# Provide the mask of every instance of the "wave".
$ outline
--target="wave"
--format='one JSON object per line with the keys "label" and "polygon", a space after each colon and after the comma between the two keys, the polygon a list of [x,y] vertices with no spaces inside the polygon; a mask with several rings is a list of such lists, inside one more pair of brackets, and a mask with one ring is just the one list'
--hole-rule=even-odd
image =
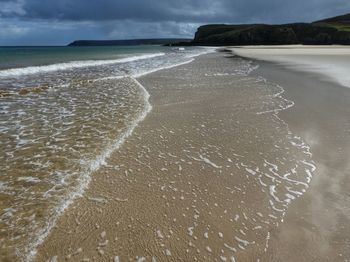
{"label": "wave", "polygon": [[213,53],[218,49],[216,48],[211,48],[205,47],[202,52],[199,52],[195,54],[188,54],[186,57],[187,60],[183,61],[184,62],[173,63],[173,64],[160,67],[144,71],[144,72],[133,74],[132,76],[136,78],[139,78],[146,75],[162,70],[170,69],[179,66],[184,65],[190,63],[194,61],[196,57],[207,54]]}
{"label": "wave", "polygon": [[164,53],[154,53],[150,54],[146,54],[117,59],[109,60],[95,60],[77,61],[73,61],[64,63],[60,63],[42,66],[33,66],[21,68],[15,68],[3,70],[0,71],[0,78],[14,77],[24,75],[36,74],[41,73],[46,73],[56,71],[71,69],[76,68],[80,68],[98,66],[105,65],[130,62],[157,57],[166,55]]}
{"label": "wave", "polygon": [[37,236],[34,240],[26,249],[26,254],[21,257],[23,261],[33,261],[37,252],[37,248],[45,239],[51,231],[56,224],[57,220],[69,206],[73,203],[75,199],[81,197],[84,193],[91,181],[91,174],[96,171],[102,166],[106,163],[106,161],[114,151],[118,150],[129,136],[131,136],[134,130],[138,125],[138,124],[144,120],[148,113],[152,110],[152,106],[149,101],[150,95],[144,86],[138,81],[132,77],[127,77],[132,81],[140,88],[141,92],[144,102],[144,109],[136,115],[136,116],[130,123],[127,129],[124,133],[120,134],[118,138],[113,143],[102,150],[102,152],[96,156],[96,158],[86,163],[87,165],[86,170],[82,172],[79,178],[80,183],[75,190],[71,191],[55,209],[55,215],[51,217],[47,222],[46,220],[46,226],[42,228],[40,232],[37,232]]}

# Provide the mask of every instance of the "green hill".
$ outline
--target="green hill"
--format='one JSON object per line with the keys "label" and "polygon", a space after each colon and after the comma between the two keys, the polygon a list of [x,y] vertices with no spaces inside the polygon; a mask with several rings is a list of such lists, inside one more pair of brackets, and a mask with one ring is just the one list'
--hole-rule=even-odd
{"label": "green hill", "polygon": [[249,24],[233,25],[221,24],[205,25],[198,28],[193,41],[189,45],[209,45],[213,46],[234,45],[279,45],[296,44],[315,45],[338,44],[350,45],[350,14],[344,15],[310,23],[295,23],[278,25],[258,24]]}
{"label": "green hill", "polygon": [[326,19],[314,22],[316,24],[333,27],[340,31],[345,31],[350,32],[350,14],[347,14],[343,15]]}

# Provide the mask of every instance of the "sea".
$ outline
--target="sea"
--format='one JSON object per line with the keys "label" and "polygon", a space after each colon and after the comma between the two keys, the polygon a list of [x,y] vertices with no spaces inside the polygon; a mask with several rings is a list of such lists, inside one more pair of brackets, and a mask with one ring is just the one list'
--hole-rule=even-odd
{"label": "sea", "polygon": [[118,149],[137,125],[151,109],[148,91],[136,80],[140,76],[166,68],[191,62],[196,56],[213,51],[213,49],[194,47],[183,49],[159,46],[114,46],[112,47],[0,47],[0,250],[0,261],[10,261],[14,257],[31,258],[35,253],[35,249],[47,236],[59,217],[74,199],[82,196],[90,181],[92,173],[101,167],[112,152]]}

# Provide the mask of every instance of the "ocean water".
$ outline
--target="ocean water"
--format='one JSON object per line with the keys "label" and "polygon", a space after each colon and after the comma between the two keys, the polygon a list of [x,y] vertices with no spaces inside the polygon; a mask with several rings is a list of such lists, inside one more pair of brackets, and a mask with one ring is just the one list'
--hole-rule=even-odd
{"label": "ocean water", "polygon": [[181,51],[175,48],[155,46],[138,46],[136,47],[40,47],[0,48],[0,247],[1,251],[0,260],[10,260],[19,257],[27,259],[34,255],[36,246],[41,243],[54,225],[58,217],[74,199],[81,196],[89,183],[91,173],[103,166],[108,156],[120,146],[126,138],[151,109],[146,89],[137,81],[136,77],[155,71],[192,61],[195,56],[212,51],[204,48],[191,48]]}

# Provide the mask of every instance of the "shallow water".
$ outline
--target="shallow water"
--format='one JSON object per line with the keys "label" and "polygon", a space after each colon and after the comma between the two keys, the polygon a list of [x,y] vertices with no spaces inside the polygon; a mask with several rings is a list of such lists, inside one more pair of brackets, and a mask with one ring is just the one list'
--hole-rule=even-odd
{"label": "shallow water", "polygon": [[223,56],[218,53],[200,57],[190,64],[163,71],[140,78],[151,94],[153,110],[121,149],[115,152],[93,177],[95,181],[86,192],[86,197],[78,199],[59,221],[58,226],[39,249],[38,259],[111,260],[165,261],[181,259],[185,261],[272,261],[274,254],[270,241],[278,227],[282,223],[291,203],[303,195],[308,188],[315,167],[312,158],[309,147],[302,138],[293,133],[277,113],[294,105],[283,97],[283,88],[260,77],[255,77],[248,74],[256,67],[251,61]]}
{"label": "shallow water", "polygon": [[[192,57],[209,50],[194,47],[181,53],[175,49],[160,47],[142,47],[131,50],[118,50],[116,54],[109,50],[110,59],[106,60],[106,50],[102,48],[102,54],[96,54],[96,48],[91,54],[82,56],[78,48],[73,56],[71,48],[61,59],[55,60],[58,51],[54,49],[50,55],[46,49],[41,51],[21,50],[16,56],[9,54],[0,71],[0,229],[0,241],[1,251],[0,260],[14,258],[16,255],[23,258],[35,252],[35,247],[48,233],[54,225],[57,218],[73,199],[81,195],[90,181],[90,175],[102,165],[111,152],[117,149],[125,138],[150,109],[147,92],[134,77],[177,64],[191,61]],[[30,59],[19,59],[21,52],[26,52]],[[67,59],[71,57],[85,60],[73,61]],[[39,62],[47,55],[44,65]],[[53,59],[57,63],[45,65]],[[12,63],[11,56],[16,63],[16,69]]]}
{"label": "shallow water", "polygon": [[[99,225],[99,229],[85,229],[92,238],[85,254],[77,254],[77,258],[92,258],[99,249],[107,256],[118,255],[123,261],[135,257],[164,260],[180,258],[187,261],[269,261],[274,252],[269,249],[271,235],[283,221],[290,204],[305,193],[309,186],[315,167],[309,147],[297,134],[293,133],[277,113],[295,104],[283,97],[283,88],[262,78],[248,75],[257,66],[248,60],[228,58],[214,54],[198,58],[192,64],[145,77],[141,80],[156,98],[154,110],[143,124],[147,126],[129,139],[128,149],[117,152],[101,170],[102,174],[114,174],[117,166],[118,195],[124,196],[128,202],[117,207],[121,216],[113,216],[117,223],[107,224],[113,212],[112,188],[102,182],[88,193],[107,199],[104,205],[98,206],[105,219],[96,220],[93,214],[95,207],[88,203],[83,203],[91,209],[80,218],[88,217]],[[76,250],[83,245],[78,240],[85,238],[83,234],[76,237],[71,235],[72,243],[62,251],[52,250],[52,255],[72,254],[69,249]],[[98,247],[99,236],[94,234],[99,230],[108,232],[106,239],[114,243],[113,236],[117,235],[122,240],[108,246]],[[68,223],[78,232],[83,226],[75,226],[68,217]]]}

